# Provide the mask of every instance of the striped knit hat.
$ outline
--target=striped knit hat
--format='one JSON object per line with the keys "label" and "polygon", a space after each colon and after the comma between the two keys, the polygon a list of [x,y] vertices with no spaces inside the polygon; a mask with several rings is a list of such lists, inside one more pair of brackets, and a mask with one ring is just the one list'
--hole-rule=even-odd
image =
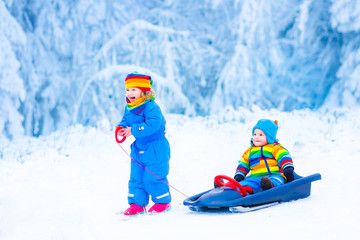
{"label": "striped knit hat", "polygon": [[151,91],[151,88],[153,81],[152,81],[150,76],[137,73],[131,73],[130,75],[129,73],[125,79],[125,89],[132,88],[138,88],[145,92],[147,92]]}
{"label": "striped knit hat", "polygon": [[254,127],[252,131],[252,134],[254,134],[255,129],[259,129],[263,131],[266,136],[267,140],[267,141],[269,144],[273,144],[276,140],[276,136],[278,128],[278,121],[276,120],[274,121],[266,119],[260,119]]}

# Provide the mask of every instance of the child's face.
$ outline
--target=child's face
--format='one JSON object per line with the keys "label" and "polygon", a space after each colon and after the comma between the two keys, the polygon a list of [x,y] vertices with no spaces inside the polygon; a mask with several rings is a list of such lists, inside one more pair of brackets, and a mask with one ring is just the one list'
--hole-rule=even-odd
{"label": "child's face", "polygon": [[253,140],[253,144],[257,147],[266,145],[268,143],[266,137],[266,136],[263,131],[259,129],[255,129],[254,131]]}
{"label": "child's face", "polygon": [[138,88],[129,88],[127,89],[126,90],[126,95],[128,99],[129,99],[131,103],[132,102],[140,98],[142,93],[142,90]]}

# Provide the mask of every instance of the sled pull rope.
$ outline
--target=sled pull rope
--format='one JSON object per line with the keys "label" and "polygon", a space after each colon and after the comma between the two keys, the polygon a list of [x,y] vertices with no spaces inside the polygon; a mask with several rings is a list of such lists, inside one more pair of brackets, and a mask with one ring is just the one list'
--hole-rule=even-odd
{"label": "sled pull rope", "polygon": [[144,166],[137,161],[132,157],[130,155],[121,145],[118,141],[117,143],[119,146],[124,152],[127,156],[128,156],[136,163],[151,174],[160,180],[171,188],[173,189],[187,198],[189,198],[189,196],[188,196],[171,185],[159,177],[149,170]]}

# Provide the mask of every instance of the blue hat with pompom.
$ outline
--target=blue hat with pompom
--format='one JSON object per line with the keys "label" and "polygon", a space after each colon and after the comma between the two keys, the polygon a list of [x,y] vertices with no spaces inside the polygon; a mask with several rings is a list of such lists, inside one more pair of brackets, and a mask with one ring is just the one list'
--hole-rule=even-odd
{"label": "blue hat with pompom", "polygon": [[260,119],[254,127],[252,131],[252,134],[254,134],[255,129],[259,129],[263,131],[266,136],[267,140],[267,141],[269,144],[273,144],[276,140],[276,136],[278,128],[278,122],[277,120],[273,121],[268,119]]}

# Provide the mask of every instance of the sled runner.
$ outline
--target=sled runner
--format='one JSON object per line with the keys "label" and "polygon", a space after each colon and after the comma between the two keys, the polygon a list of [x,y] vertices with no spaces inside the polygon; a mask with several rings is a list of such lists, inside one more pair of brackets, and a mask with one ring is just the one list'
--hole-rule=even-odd
{"label": "sled runner", "polygon": [[[310,196],[311,190],[311,182],[316,181],[321,179],[321,175],[318,173],[310,175],[306,177],[301,177],[294,172],[294,181],[267,190],[252,194],[246,193],[246,189],[234,184],[230,187],[224,186],[217,188],[211,189],[188,198],[184,200],[183,204],[193,211],[216,211],[245,212],[257,210],[263,208],[272,206],[282,202],[287,202],[303,198]],[[228,177],[220,175],[215,178],[215,182],[218,178],[233,181]]]}

